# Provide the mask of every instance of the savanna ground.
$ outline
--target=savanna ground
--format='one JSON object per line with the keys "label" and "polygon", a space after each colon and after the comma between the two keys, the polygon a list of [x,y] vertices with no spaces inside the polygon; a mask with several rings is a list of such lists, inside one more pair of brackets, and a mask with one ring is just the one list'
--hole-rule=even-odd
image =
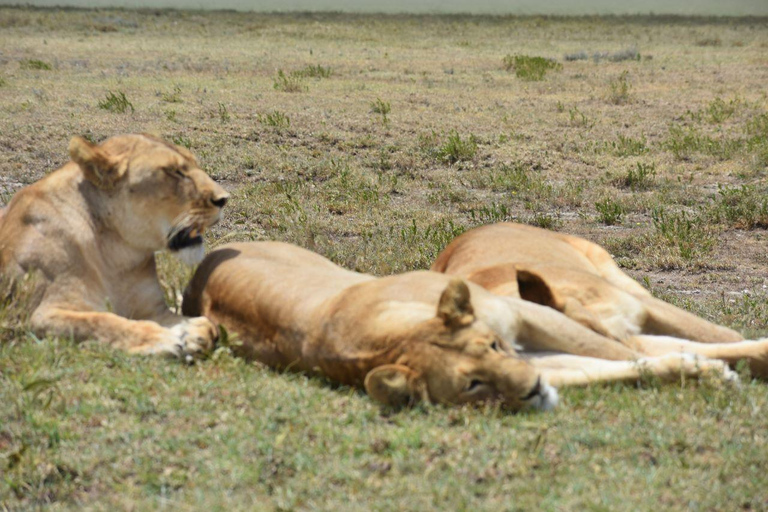
{"label": "savanna ground", "polygon": [[[209,247],[227,240],[278,239],[309,247],[350,268],[380,275],[427,267],[448,240],[472,226],[511,219],[578,234],[605,245],[625,269],[660,297],[752,336],[767,335],[768,159],[768,19],[467,17],[435,16],[276,15],[158,11],[65,11],[0,7],[0,202],[66,161],[68,138],[78,133],[96,141],[124,132],[151,131],[192,149],[208,172],[233,194],[223,222],[207,235]],[[0,508],[121,509],[302,509],[449,510],[764,509],[768,509],[768,385],[744,377],[741,390],[715,382],[643,383],[563,391],[557,412],[508,414],[492,405],[452,409],[436,406],[400,411],[383,411],[360,392],[304,376],[281,374],[235,359],[224,349],[197,365],[130,357],[90,342],[77,347],[68,340],[37,340],[25,330],[23,298],[0,309]],[[173,307],[190,271],[161,255],[164,282]]]}

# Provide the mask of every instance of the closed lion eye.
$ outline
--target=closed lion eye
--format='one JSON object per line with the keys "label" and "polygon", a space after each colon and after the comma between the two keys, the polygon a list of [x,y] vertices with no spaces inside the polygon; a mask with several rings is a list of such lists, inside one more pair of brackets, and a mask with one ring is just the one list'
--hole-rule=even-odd
{"label": "closed lion eye", "polygon": [[477,389],[485,384],[484,382],[478,379],[472,379],[469,383],[466,389],[467,393],[473,391]]}
{"label": "closed lion eye", "polygon": [[177,168],[166,168],[165,171],[167,174],[175,178],[179,179],[183,179],[187,178],[187,176],[181,169]]}

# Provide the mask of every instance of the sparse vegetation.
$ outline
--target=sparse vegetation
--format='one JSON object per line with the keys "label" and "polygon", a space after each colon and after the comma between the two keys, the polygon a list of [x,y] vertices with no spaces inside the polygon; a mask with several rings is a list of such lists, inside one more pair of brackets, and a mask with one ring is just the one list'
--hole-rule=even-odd
{"label": "sparse vegetation", "polygon": [[725,223],[730,227],[741,229],[768,228],[768,195],[764,189],[748,185],[743,185],[739,187],[727,187],[720,185],[712,211],[712,215],[715,222]]}
{"label": "sparse vegetation", "polygon": [[304,76],[301,72],[294,72],[286,74],[281,68],[275,78],[273,84],[274,89],[285,92],[302,92],[308,89],[303,80]]}
{"label": "sparse vegetation", "polygon": [[442,144],[434,145],[429,145],[430,141],[434,141],[437,137],[434,133],[431,137],[426,139],[427,151],[435,158],[440,161],[450,164],[471,159],[475,157],[478,147],[476,136],[470,134],[467,138],[462,139],[456,130],[453,130],[447,134],[447,138]]}
{"label": "sparse vegetation", "polygon": [[169,103],[180,103],[183,101],[181,97],[181,89],[179,85],[174,85],[173,89],[169,92],[162,92],[161,97],[162,101]]}
{"label": "sparse vegetation", "polygon": [[714,238],[707,228],[706,222],[693,216],[685,211],[669,212],[662,205],[652,210],[652,220],[655,231],[669,247],[676,249],[680,257],[687,261],[708,253],[714,245]]}
{"label": "sparse vegetation", "polygon": [[20,66],[22,69],[35,70],[52,70],[52,66],[48,63],[44,61],[36,59],[28,59],[20,61]]}
{"label": "sparse vegetation", "polygon": [[599,222],[609,226],[621,223],[622,218],[625,212],[625,208],[621,203],[610,198],[605,198],[596,202],[595,205],[598,215]]}
{"label": "sparse vegetation", "polygon": [[[509,220],[576,234],[601,243],[620,264],[656,296],[753,337],[768,336],[765,179],[768,174],[768,130],[763,63],[768,30],[760,20],[653,17],[400,16],[328,14],[283,15],[235,12],[36,9],[0,6],[0,74],[8,81],[0,91],[0,207],[23,185],[35,181],[66,160],[68,139],[79,134],[96,143],[116,133],[150,131],[191,150],[232,195],[220,222],[205,235],[208,248],[231,241],[278,240],[305,246],[348,268],[379,275],[427,268],[448,241],[478,224]],[[30,285],[23,284],[9,301],[6,282],[0,283],[0,414],[0,509],[227,509],[536,510],[765,509],[766,384],[744,377],[740,390],[686,380],[670,385],[648,382],[563,390],[561,407],[553,413],[509,415],[493,404],[477,407],[420,406],[400,411],[380,410],[362,392],[312,377],[277,372],[233,358],[224,344],[210,359],[189,367],[170,361],[135,358],[93,343],[76,345],[64,338],[36,339],[28,330]],[[587,62],[570,61],[538,82],[524,82],[498,67],[503,53],[563,55],[583,48]],[[176,307],[190,271],[162,253],[157,263],[169,305]],[[122,89],[136,108],[135,115],[116,116],[86,106]],[[607,100],[608,84],[628,69],[629,101],[617,108]],[[41,56],[54,70],[18,70],[14,56]],[[613,61],[602,50],[622,52],[638,43],[644,59]],[[279,68],[302,94],[288,94],[274,84]],[[378,98],[393,107],[385,127],[371,102]],[[152,41],[150,56],[136,56],[136,40]],[[696,41],[719,37],[721,46],[697,49]],[[607,227],[596,203],[616,220]],[[96,26],[119,27],[104,36]]]}
{"label": "sparse vegetation", "polygon": [[274,111],[263,115],[259,115],[257,118],[260,123],[264,125],[273,127],[279,130],[288,128],[290,125],[290,120],[288,116],[284,113],[280,111]]}
{"label": "sparse vegetation", "polygon": [[332,71],[331,67],[324,67],[320,65],[308,65],[294,74],[306,77],[317,78],[328,78],[332,75]]}
{"label": "sparse vegetation", "polygon": [[634,191],[647,190],[653,185],[656,175],[656,167],[654,163],[647,164],[642,162],[637,162],[635,166],[630,168],[624,176],[617,180],[617,184],[622,187],[628,188]]}
{"label": "sparse vegetation", "polygon": [[135,110],[133,104],[128,100],[124,92],[120,91],[115,92],[109,91],[104,100],[101,100],[98,104],[99,108],[107,111],[119,113],[125,113],[130,109],[132,114]]}
{"label": "sparse vegetation", "polygon": [[610,103],[617,105],[625,104],[629,102],[631,98],[630,91],[631,93],[631,85],[629,81],[629,75],[628,71],[623,71],[618,77],[609,81],[609,91],[608,98]]}
{"label": "sparse vegetation", "polygon": [[371,112],[382,115],[382,123],[387,125],[388,121],[388,115],[391,111],[391,107],[390,102],[386,102],[379,98],[378,98],[370,103]]}
{"label": "sparse vegetation", "polygon": [[542,81],[548,71],[558,70],[562,69],[562,65],[556,61],[542,57],[537,56],[517,55],[506,55],[503,60],[503,66],[508,71],[514,71],[517,78],[527,81]]}
{"label": "sparse vegetation", "polygon": [[226,123],[231,120],[231,116],[227,107],[225,103],[219,101],[218,106],[218,117],[222,123]]}

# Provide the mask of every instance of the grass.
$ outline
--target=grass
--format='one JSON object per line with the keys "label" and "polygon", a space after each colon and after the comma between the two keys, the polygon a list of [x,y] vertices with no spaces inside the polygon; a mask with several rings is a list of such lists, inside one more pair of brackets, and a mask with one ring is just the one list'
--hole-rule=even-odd
{"label": "grass", "polygon": [[300,72],[292,72],[287,74],[281,69],[279,69],[273,83],[273,88],[279,91],[292,93],[299,92],[303,92],[308,89],[304,82],[304,75]]}
{"label": "grass", "polygon": [[646,190],[653,187],[657,173],[656,172],[656,165],[652,163],[637,162],[634,167],[630,167],[624,175],[615,181],[620,187],[628,188],[633,191],[639,191]]}
{"label": "grass", "polygon": [[104,100],[101,100],[98,104],[99,108],[107,111],[119,113],[125,113],[130,109],[131,113],[135,112],[134,106],[127,98],[124,92],[120,91],[115,92],[109,91]]}
{"label": "grass", "polygon": [[609,102],[615,105],[620,105],[628,103],[631,99],[631,91],[632,87],[629,81],[629,72],[625,70],[616,78],[609,81],[609,89],[608,98]]}
{"label": "grass", "polygon": [[51,65],[44,61],[36,59],[29,59],[20,61],[20,66],[22,69],[35,70],[43,70],[48,71],[53,69]]}
{"label": "grass", "polygon": [[425,153],[440,162],[452,164],[473,159],[477,153],[478,147],[477,138],[471,134],[463,139],[456,130],[452,130],[447,135],[443,142],[438,134],[434,132],[430,135],[421,137],[421,143]]}
{"label": "grass", "polygon": [[625,208],[621,203],[610,198],[606,198],[595,203],[595,208],[598,214],[598,221],[606,225],[613,225],[620,224],[625,212]]}
{"label": "grass", "polygon": [[290,125],[290,118],[284,113],[280,111],[275,111],[264,115],[260,115],[256,118],[260,121],[259,122],[266,126],[270,126],[280,130],[281,129],[287,129]]}
{"label": "grass", "polygon": [[376,100],[371,102],[370,105],[371,112],[377,114],[381,115],[383,125],[388,123],[388,115],[391,111],[391,106],[390,102],[383,101],[381,98],[377,98]]}
{"label": "grass", "polygon": [[549,71],[559,70],[562,69],[562,65],[556,61],[542,57],[537,56],[519,55],[506,55],[503,60],[504,69],[508,71],[514,70],[516,77],[525,81],[541,81]]}
{"label": "grass", "polygon": [[[226,241],[278,240],[301,244],[351,269],[381,275],[426,268],[450,239],[479,224],[511,220],[573,233],[601,243],[628,272],[663,299],[756,337],[768,334],[765,179],[768,174],[768,106],[763,90],[767,20],[659,17],[580,17],[398,16],[111,10],[65,10],[0,7],[3,88],[0,97],[0,201],[65,162],[69,138],[77,133],[97,142],[117,133],[149,131],[188,148],[232,196],[221,222],[206,235],[209,248]],[[77,346],[64,339],[37,339],[30,335],[24,297],[33,287],[19,287],[12,301],[0,293],[0,471],[0,509],[349,509],[609,510],[766,508],[766,385],[746,379],[738,391],[711,382],[641,383],[563,391],[563,406],[551,414],[507,414],[491,406],[383,411],[358,391],[300,375],[281,374],[231,357],[226,349],[190,368],[170,361],[132,358],[90,342]],[[498,66],[505,53],[564,56],[582,50],[588,58],[562,61],[562,69],[547,69],[541,82],[526,82]],[[169,304],[175,307],[189,271],[164,254],[158,264]],[[93,107],[107,90],[137,107],[129,116]],[[609,84],[627,72],[628,100],[618,106],[608,100]],[[54,70],[20,70],[24,59],[42,57]],[[122,20],[114,32],[93,28],[103,17]],[[592,57],[634,48],[642,58]],[[397,112],[376,112],[377,98]],[[697,47],[705,39],[720,39],[718,46]],[[139,38],[152,52],[136,53]]]}

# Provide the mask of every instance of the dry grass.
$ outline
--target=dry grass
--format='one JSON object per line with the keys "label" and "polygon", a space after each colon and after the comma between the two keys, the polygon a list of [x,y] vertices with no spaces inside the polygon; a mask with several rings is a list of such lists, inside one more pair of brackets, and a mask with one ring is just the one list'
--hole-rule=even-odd
{"label": "dry grass", "polygon": [[[765,335],[768,321],[765,180],[768,161],[768,108],[764,71],[768,62],[768,21],[653,17],[575,18],[434,16],[270,15],[186,12],[65,11],[0,8],[0,201],[64,162],[69,138],[76,133],[97,141],[121,132],[152,131],[195,151],[205,168],[233,194],[224,222],[208,236],[212,246],[224,240],[280,239],[311,248],[352,269],[382,274],[426,267],[450,239],[476,224],[513,219],[577,233],[606,245],[624,267],[659,296],[752,335]],[[281,375],[231,359],[226,353],[192,368],[161,361],[137,360],[91,344],[76,348],[64,340],[32,340],[23,329],[23,311],[3,306],[0,361],[0,503],[9,508],[30,508],[50,502],[60,508],[178,508],[353,509],[377,503],[377,508],[612,509],[766,507],[765,385],[751,382],[737,393],[711,383],[598,388],[566,392],[563,407],[554,415],[505,415],[492,408],[426,408],[392,414],[378,409],[362,394],[314,379]],[[562,65],[537,81],[522,80],[502,67],[505,55],[538,56]],[[187,273],[166,258],[161,264],[171,304]],[[111,94],[130,103],[122,113],[98,107]],[[571,55],[619,55],[631,47],[633,58],[565,59]]]}

